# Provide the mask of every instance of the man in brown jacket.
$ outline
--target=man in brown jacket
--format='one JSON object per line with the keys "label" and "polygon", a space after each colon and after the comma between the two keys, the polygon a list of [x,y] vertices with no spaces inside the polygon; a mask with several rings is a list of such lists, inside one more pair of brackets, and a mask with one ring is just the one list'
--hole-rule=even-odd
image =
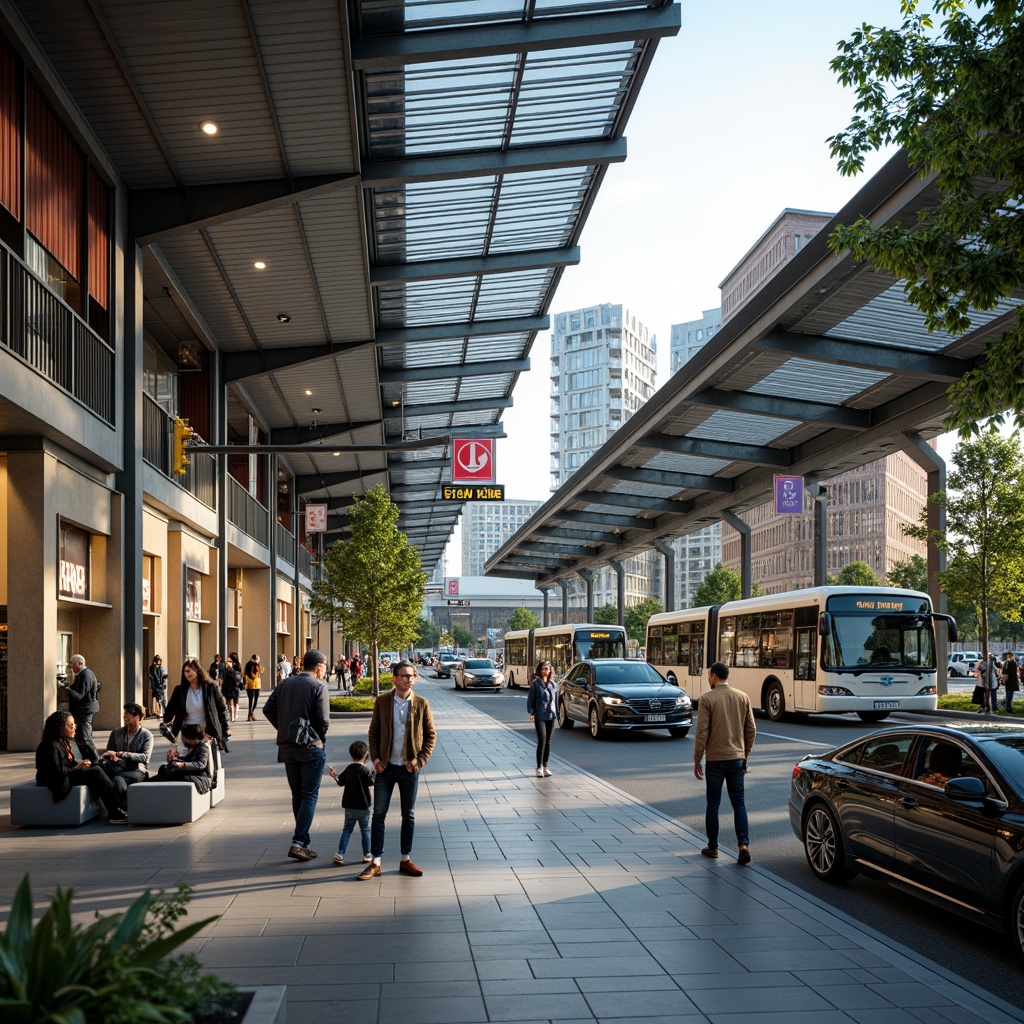
{"label": "man in brown jacket", "polygon": [[700,852],[710,858],[718,858],[719,811],[723,781],[726,785],[733,809],[738,851],[738,864],[750,863],[748,823],[744,800],[744,777],[750,752],[754,743],[756,731],[750,703],[746,695],[728,686],[729,668],[720,661],[709,667],[709,684],[712,690],[700,698],[694,748],[694,775],[699,780],[705,778],[705,771],[700,762],[706,757],[706,828],[709,843]]}
{"label": "man in brown jacket", "polygon": [[359,880],[368,880],[380,875],[385,833],[385,821],[394,787],[399,787],[402,820],[400,836],[401,857],[399,872],[418,878],[424,873],[410,859],[414,830],[416,797],[420,771],[429,758],[436,742],[436,734],[428,700],[411,692],[418,672],[410,660],[401,660],[393,666],[394,691],[379,695],[375,700],[368,736],[369,754],[376,772],[374,784],[374,804],[371,828],[371,849],[373,860],[358,876]]}

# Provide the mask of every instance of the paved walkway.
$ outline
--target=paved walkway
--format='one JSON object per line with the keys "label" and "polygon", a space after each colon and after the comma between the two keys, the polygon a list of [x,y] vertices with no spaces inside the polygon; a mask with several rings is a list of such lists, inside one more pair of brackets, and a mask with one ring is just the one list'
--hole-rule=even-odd
{"label": "paved walkway", "polygon": [[[228,794],[224,802],[190,826],[118,828],[99,823],[68,831],[11,829],[4,791],[0,822],[0,910],[6,912],[22,872],[31,871],[37,900],[58,884],[75,886],[81,912],[124,907],[141,889],[187,882],[195,890],[193,913],[220,916],[193,945],[205,966],[240,984],[287,984],[289,1021],[307,1024],[467,1024],[506,1022],[642,1021],[651,1024],[894,1024],[1024,1021],[1024,1013],[817,902],[756,866],[740,867],[728,856],[712,862],[698,854],[704,838],[558,758],[548,780],[533,776],[533,745],[438,685],[423,681],[417,687],[432,703],[441,738],[420,785],[414,859],[426,872],[420,880],[398,875],[397,794],[389,820],[382,877],[362,883],[358,831],[348,851],[352,865],[331,866],[342,821],[340,790],[325,778],[313,834],[319,860],[303,864],[286,859],[291,829],[290,798],[268,723],[238,723],[227,760]],[[366,719],[332,725],[328,759],[344,765],[349,741],[365,735]],[[31,754],[0,756],[5,787],[31,776]]]}

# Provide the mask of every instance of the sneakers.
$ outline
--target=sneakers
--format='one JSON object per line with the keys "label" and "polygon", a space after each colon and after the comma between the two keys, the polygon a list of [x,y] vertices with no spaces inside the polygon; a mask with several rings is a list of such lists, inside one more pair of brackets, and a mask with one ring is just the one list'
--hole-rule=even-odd
{"label": "sneakers", "polygon": [[737,863],[742,864],[749,864],[751,860],[750,850],[746,847],[741,847],[738,854]]}
{"label": "sneakers", "polygon": [[539,779],[540,778],[544,777],[544,772],[543,768],[539,767],[536,770],[536,775]]}
{"label": "sneakers", "polygon": [[706,846],[700,850],[702,855],[716,860],[719,856],[719,852],[717,848],[713,848]]}
{"label": "sneakers", "polygon": [[303,861],[311,860],[317,858],[317,853],[308,847],[295,844],[290,847],[287,855],[292,859]]}
{"label": "sneakers", "polygon": [[544,777],[550,777],[552,773],[550,771],[545,765],[541,770]]}
{"label": "sneakers", "polygon": [[423,871],[416,866],[410,859],[400,860],[399,872],[408,875],[415,877],[419,877],[423,875]]}
{"label": "sneakers", "polygon": [[369,880],[381,874],[381,869],[380,865],[375,864],[371,862],[365,867],[361,873],[357,876],[358,880]]}
{"label": "sneakers", "polygon": [[344,858],[342,854],[336,852],[333,856],[333,863],[336,865],[344,865]]}

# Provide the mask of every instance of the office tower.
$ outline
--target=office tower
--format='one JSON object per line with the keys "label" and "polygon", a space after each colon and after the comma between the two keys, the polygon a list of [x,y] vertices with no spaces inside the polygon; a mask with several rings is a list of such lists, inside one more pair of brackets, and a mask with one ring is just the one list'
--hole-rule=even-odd
{"label": "office tower", "polygon": [[485,562],[501,545],[519,529],[540,506],[543,502],[510,499],[499,502],[469,502],[464,506],[461,522],[462,562],[462,577],[483,576]]}
{"label": "office tower", "polygon": [[721,308],[704,310],[703,318],[672,325],[670,337],[670,371],[673,375],[696,354],[722,327]]}
{"label": "office tower", "polygon": [[[551,465],[552,491],[558,490],[620,426],[654,394],[656,374],[656,339],[630,309],[620,304],[602,304],[555,314],[551,339]],[[656,575],[660,570],[662,559],[649,552],[625,561],[627,606],[660,592]],[[594,607],[617,603],[617,583],[614,571],[602,568],[594,576]],[[585,587],[580,580],[568,597],[571,609],[585,607]]]}

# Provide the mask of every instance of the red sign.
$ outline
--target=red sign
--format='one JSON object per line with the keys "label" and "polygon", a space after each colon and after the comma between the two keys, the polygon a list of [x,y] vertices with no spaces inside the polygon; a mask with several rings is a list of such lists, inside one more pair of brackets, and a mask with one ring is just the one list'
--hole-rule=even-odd
{"label": "red sign", "polygon": [[494,438],[479,438],[477,439],[452,439],[452,483],[495,483]]}
{"label": "red sign", "polygon": [[459,579],[449,579],[447,585],[447,592],[449,596],[458,596],[459,592]]}

